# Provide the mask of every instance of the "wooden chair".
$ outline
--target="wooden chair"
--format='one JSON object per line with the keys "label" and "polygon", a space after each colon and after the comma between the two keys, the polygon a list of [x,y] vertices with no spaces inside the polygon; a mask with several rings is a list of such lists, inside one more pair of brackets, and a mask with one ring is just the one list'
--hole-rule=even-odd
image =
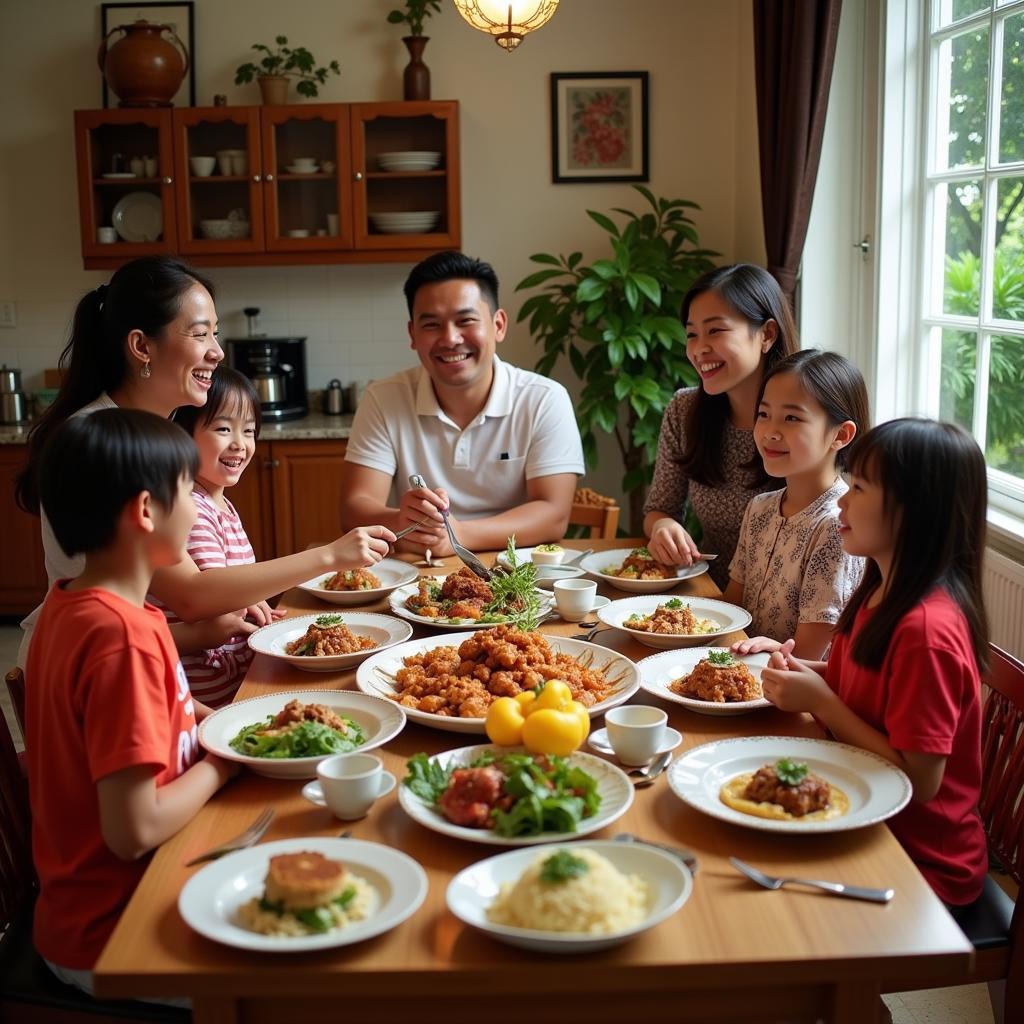
{"label": "wooden chair", "polygon": [[[31,856],[31,819],[27,785],[5,716],[0,712],[0,1020],[7,1024],[118,1024],[147,1024],[154,1021],[169,1024],[184,1024],[191,1019],[187,1010],[131,1001],[98,1001],[58,981],[36,952],[31,941],[32,915],[38,884]],[[21,683],[21,718],[23,714],[24,680],[19,669],[7,673],[8,685]]]}
{"label": "wooden chair", "polygon": [[589,538],[594,539],[614,539],[616,536],[620,510],[615,500],[588,492],[593,498],[598,498],[599,502],[594,500],[586,501],[580,500],[581,494],[578,489],[575,496],[568,524],[589,527]]}
{"label": "wooden chair", "polygon": [[16,667],[9,670],[6,675],[6,683],[11,700],[15,717],[23,738],[25,734],[25,680],[22,668]]}
{"label": "wooden chair", "polygon": [[[1024,917],[1019,890],[1024,882],[1024,663],[991,644],[991,664],[982,682],[989,693],[984,704],[982,728],[982,790],[979,806],[991,856],[1019,888],[1016,904],[989,873],[981,899],[970,914],[957,921],[976,949],[975,964],[964,975],[947,978],[946,986],[1006,980],[1002,1018],[1006,1023],[1024,1021]],[[896,981],[885,984],[885,991],[900,991],[933,986],[932,982],[917,985]]]}

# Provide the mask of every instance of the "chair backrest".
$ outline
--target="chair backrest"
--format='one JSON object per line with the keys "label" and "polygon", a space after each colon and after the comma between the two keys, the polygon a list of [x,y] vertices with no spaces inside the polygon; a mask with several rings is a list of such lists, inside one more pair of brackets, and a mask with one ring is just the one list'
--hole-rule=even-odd
{"label": "chair backrest", "polygon": [[612,539],[616,538],[620,509],[611,499],[603,499],[608,504],[600,504],[593,502],[574,501],[571,511],[569,520],[570,524],[590,527],[589,534],[590,539]]}
{"label": "chair backrest", "polygon": [[991,850],[1019,887],[1024,883],[1024,663],[994,645],[990,645],[990,666],[982,681],[989,690],[984,709],[982,731],[982,793],[979,807]]}
{"label": "chair backrest", "polygon": [[21,668],[16,667],[9,670],[6,675],[6,683],[13,707],[15,717],[23,739],[25,735],[25,678]]}
{"label": "chair backrest", "polygon": [[30,904],[36,887],[36,880],[31,853],[31,823],[27,784],[6,719],[0,711],[0,935],[16,921]]}

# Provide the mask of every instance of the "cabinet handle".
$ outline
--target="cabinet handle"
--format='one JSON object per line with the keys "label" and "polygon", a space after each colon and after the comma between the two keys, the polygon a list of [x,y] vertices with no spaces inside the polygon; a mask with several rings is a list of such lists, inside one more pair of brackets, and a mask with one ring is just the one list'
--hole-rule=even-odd
{"label": "cabinet handle", "polygon": [[257,174],[253,175],[252,179],[254,183],[259,183],[261,180],[261,175]]}
{"label": "cabinet handle", "polygon": [[163,185],[169,185],[173,184],[173,179],[169,176],[162,178]]}
{"label": "cabinet handle", "polygon": [[265,460],[264,465],[266,469],[271,469],[279,467],[281,461],[275,458],[272,458]]}
{"label": "cabinet handle", "polygon": [[266,182],[273,182],[274,178],[273,174],[268,173],[265,177]]}
{"label": "cabinet handle", "polygon": [[363,180],[363,173],[359,171],[354,173],[354,180],[358,182]]}

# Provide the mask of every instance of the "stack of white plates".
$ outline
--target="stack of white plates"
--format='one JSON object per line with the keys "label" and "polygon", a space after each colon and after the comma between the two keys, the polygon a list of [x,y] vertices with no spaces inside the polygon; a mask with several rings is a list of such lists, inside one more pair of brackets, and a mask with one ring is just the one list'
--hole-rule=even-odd
{"label": "stack of white plates", "polygon": [[392,172],[404,172],[427,171],[434,169],[439,166],[441,159],[441,153],[433,151],[395,151],[397,152],[381,153],[378,158],[381,169]]}
{"label": "stack of white plates", "polygon": [[416,234],[428,232],[433,229],[439,217],[439,211],[415,211],[411,212],[390,212],[370,213],[369,217],[374,227],[384,233],[407,234]]}

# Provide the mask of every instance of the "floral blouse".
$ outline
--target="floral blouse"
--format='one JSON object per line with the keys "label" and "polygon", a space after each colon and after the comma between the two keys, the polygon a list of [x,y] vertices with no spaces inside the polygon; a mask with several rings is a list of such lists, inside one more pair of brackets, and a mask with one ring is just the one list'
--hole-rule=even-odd
{"label": "floral blouse", "polygon": [[700,546],[703,551],[720,554],[717,561],[710,563],[709,575],[723,591],[729,580],[729,566],[735,552],[744,511],[751,498],[774,486],[773,480],[750,487],[746,482],[751,474],[743,466],[757,454],[752,431],[739,428],[727,421],[722,436],[722,466],[725,482],[718,486],[709,486],[690,479],[680,468],[679,463],[686,446],[685,425],[688,410],[696,399],[698,387],[679,390],[666,409],[661,428],[653,481],[644,506],[644,515],[656,509],[682,523],[687,497],[704,531]]}
{"label": "floral blouse", "polygon": [[834,624],[863,576],[865,559],[849,555],[842,548],[838,526],[838,499],[847,491],[847,485],[839,479],[807,507],[786,519],[780,512],[785,489],[762,494],[751,500],[744,515],[737,550],[728,571],[733,579],[743,584],[743,605],[753,617],[749,635],[764,635],[782,641],[794,636],[799,622]]}

